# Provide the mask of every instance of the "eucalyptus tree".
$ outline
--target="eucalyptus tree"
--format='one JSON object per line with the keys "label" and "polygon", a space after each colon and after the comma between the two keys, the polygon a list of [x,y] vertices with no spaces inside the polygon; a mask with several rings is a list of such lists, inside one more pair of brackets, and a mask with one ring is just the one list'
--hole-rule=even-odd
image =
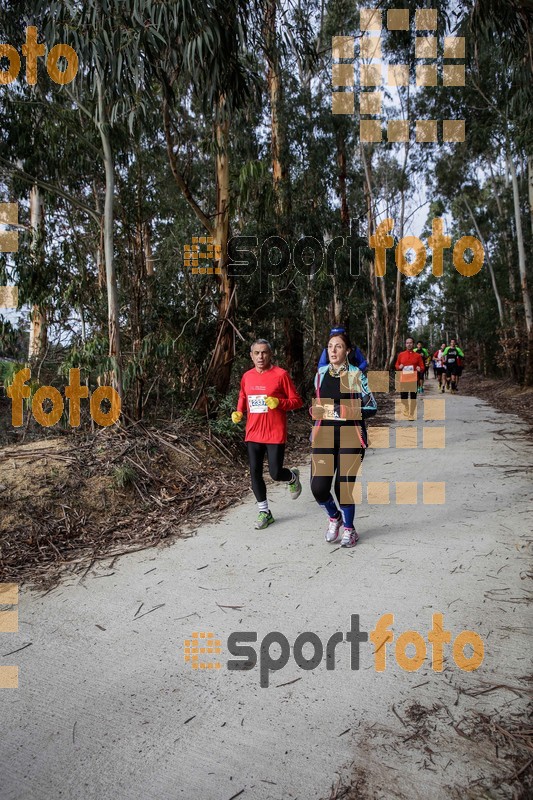
{"label": "eucalyptus tree", "polygon": [[131,131],[136,114],[142,113],[146,100],[143,92],[147,90],[143,57],[146,48],[165,41],[158,31],[166,9],[160,5],[140,0],[125,4],[119,0],[37,0],[36,9],[47,41],[61,41],[73,47],[79,57],[79,69],[74,82],[55,90],[67,94],[75,108],[97,130],[100,140],[100,156],[104,170],[105,194],[103,214],[103,246],[107,291],[109,356],[112,366],[112,379],[121,395],[122,393],[118,286],[114,256],[115,154],[113,150],[112,130],[128,121]]}

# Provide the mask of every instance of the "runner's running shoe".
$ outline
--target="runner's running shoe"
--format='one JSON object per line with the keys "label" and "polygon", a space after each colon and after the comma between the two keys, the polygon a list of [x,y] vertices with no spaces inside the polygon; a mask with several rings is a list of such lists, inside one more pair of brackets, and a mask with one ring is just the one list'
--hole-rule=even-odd
{"label": "runner's running shoe", "polygon": [[342,538],[341,543],[341,547],[350,548],[355,546],[359,538],[359,536],[354,528],[345,528]]}
{"label": "runner's running shoe", "polygon": [[295,468],[291,470],[295,476],[295,480],[291,483],[288,484],[291,498],[293,500],[297,499],[300,496],[302,489],[301,483],[299,477],[299,470]]}
{"label": "runner's running shoe", "polygon": [[266,529],[267,527],[275,521],[270,510],[267,512],[263,511],[259,512],[259,514],[255,525],[255,529],[258,530]]}
{"label": "runner's running shoe", "polygon": [[333,518],[329,518],[329,525],[327,530],[325,534],[325,538],[326,542],[330,543],[334,543],[338,541],[340,530],[339,530],[342,524],[342,516],[337,519]]}

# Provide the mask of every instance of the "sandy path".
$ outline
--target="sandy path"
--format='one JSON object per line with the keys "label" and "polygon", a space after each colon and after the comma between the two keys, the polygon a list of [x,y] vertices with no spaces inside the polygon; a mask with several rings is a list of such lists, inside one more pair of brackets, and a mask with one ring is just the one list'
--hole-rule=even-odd
{"label": "sandy path", "polygon": [[[532,465],[531,451],[518,418],[501,414],[474,397],[446,397],[446,449],[375,449],[364,462],[365,481],[447,481],[447,504],[412,506],[362,504],[358,512],[361,541],[353,551],[327,546],[323,539],[323,513],[313,502],[308,485],[308,466],[303,466],[304,492],[297,502],[288,501],[284,486],[270,492],[276,524],[263,533],[250,530],[256,512],[252,499],[230,512],[220,524],[203,527],[196,536],[167,548],[122,557],[111,570],[103,564],[82,582],[70,581],[43,597],[23,591],[19,606],[19,633],[0,634],[0,664],[19,664],[20,689],[1,691],[0,783],[2,799],[111,798],[118,800],[197,798],[208,800],[327,797],[336,774],[360,776],[360,797],[460,797],[453,790],[481,777],[515,771],[476,734],[476,713],[522,716],[525,696],[504,688],[474,697],[466,694],[499,683],[519,687],[530,670],[525,574],[528,568],[527,531],[533,504],[529,472],[508,472],[501,466]],[[444,672],[432,672],[430,654],[418,672],[404,672],[395,661],[393,644],[387,646],[387,670],[377,674],[370,642],[361,645],[361,669],[350,670],[350,644],[338,644],[336,671],[326,671],[325,660],[313,671],[300,670],[291,656],[284,669],[270,673],[269,688],[260,688],[259,667],[246,671],[228,671],[227,637],[234,631],[257,631],[256,652],[268,631],[281,631],[291,644],[301,631],[315,631],[325,643],[333,632],[349,630],[351,614],[360,614],[361,628],[369,632],[382,614],[395,614],[394,635],[413,628],[427,638],[433,612],[441,612],[453,639],[465,628],[477,632],[485,643],[485,660],[475,673],[459,670],[447,645]],[[195,671],[184,660],[183,642],[195,631],[214,631],[222,641],[221,670]],[[12,656],[2,655],[30,642],[31,646]]]}

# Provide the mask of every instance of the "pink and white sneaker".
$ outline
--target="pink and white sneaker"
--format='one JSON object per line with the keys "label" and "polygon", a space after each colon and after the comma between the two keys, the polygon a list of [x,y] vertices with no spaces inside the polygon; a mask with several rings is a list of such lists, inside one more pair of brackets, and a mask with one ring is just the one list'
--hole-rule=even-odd
{"label": "pink and white sneaker", "polygon": [[359,538],[359,536],[354,528],[345,528],[344,531],[341,542],[341,547],[350,548],[355,546]]}
{"label": "pink and white sneaker", "polygon": [[330,543],[334,543],[338,541],[340,532],[340,528],[343,523],[342,516],[337,519],[333,518],[329,518],[329,523],[328,528],[325,534],[325,538],[326,542]]}

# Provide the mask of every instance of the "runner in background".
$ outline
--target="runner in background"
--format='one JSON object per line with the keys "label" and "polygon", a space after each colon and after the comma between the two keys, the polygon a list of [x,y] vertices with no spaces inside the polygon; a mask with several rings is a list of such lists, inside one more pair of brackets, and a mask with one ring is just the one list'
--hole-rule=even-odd
{"label": "runner in background", "polygon": [[461,354],[458,355],[457,362],[457,370],[456,387],[456,391],[458,391],[459,387],[460,378],[462,374],[464,366],[464,353],[461,348]]}
{"label": "runner in background", "polygon": [[242,378],[237,410],[230,415],[235,425],[242,421],[244,412],[247,412],[245,439],[248,451],[252,488],[257,501],[259,513],[255,528],[259,530],[266,528],[275,521],[268,505],[266,486],[263,476],[263,467],[265,454],[267,455],[270,475],[274,481],[283,481],[288,484],[291,499],[297,499],[301,493],[301,487],[298,469],[289,469],[283,466],[285,447],[287,436],[287,412],[302,407],[303,403],[287,371],[272,364],[272,351],[267,339],[258,339],[251,346],[250,355],[255,367],[244,373]]}
{"label": "runner in background", "polygon": [[438,385],[441,392],[445,392],[445,378],[446,370],[444,360],[444,352],[446,347],[446,343],[442,341],[440,348],[434,353],[433,357],[434,363],[436,367],[436,371],[438,380]]}
{"label": "runner in background", "polygon": [[444,349],[444,361],[446,369],[446,386],[453,393],[457,393],[457,381],[460,368],[458,365],[458,359],[464,359],[464,352],[456,345],[456,340],[452,338],[449,346]]}
{"label": "runner in background", "polygon": [[[348,362],[354,366],[358,367],[363,372],[367,371],[368,363],[365,357],[359,348],[355,346],[352,346],[348,353]],[[330,338],[336,335],[343,335],[349,338],[345,327],[339,326],[331,329],[329,335]],[[324,348],[320,357],[318,364],[318,368],[328,365],[329,361],[327,348]]]}
{"label": "runner in background", "polygon": [[[415,375],[423,374],[425,365],[422,356],[418,353],[414,351],[414,341],[411,337],[407,337],[405,341],[405,350],[399,353],[395,365],[395,369],[402,372],[400,379],[400,386],[409,382],[410,376],[413,384],[415,383]],[[403,408],[403,414],[411,420],[416,419],[416,411],[417,391],[401,391],[400,395]]]}
{"label": "runner in background", "polygon": [[424,367],[423,371],[418,374],[418,380],[417,393],[424,394],[424,380],[426,376],[426,372],[429,367],[429,353],[427,349],[423,347],[422,342],[419,341],[416,348],[414,352],[418,353],[421,357],[423,362]]}
{"label": "runner in background", "polygon": [[431,360],[432,367],[433,369],[434,379],[436,380],[438,379],[437,364],[435,357],[435,353]]}

